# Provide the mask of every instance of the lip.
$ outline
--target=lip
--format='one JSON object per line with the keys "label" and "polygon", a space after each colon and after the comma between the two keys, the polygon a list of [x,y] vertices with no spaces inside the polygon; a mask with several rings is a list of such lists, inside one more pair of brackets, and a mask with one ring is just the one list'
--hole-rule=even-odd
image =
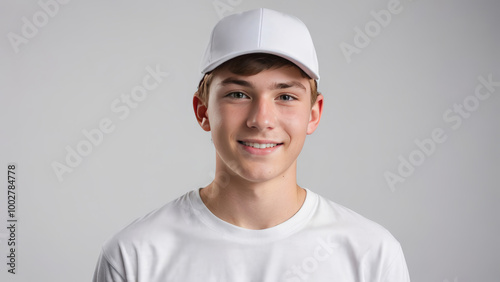
{"label": "lip", "polygon": [[271,140],[252,139],[241,139],[243,140],[238,140],[238,141],[250,143],[269,144],[282,144],[282,142],[275,141]]}
{"label": "lip", "polygon": [[[271,153],[279,149],[283,144],[282,142],[278,142],[270,140],[263,140],[249,139],[245,139],[243,140],[238,140],[238,143],[240,147],[241,148],[248,153],[252,154],[253,155],[266,155]],[[256,143],[261,144],[279,144],[273,147],[261,149],[248,146],[245,145],[240,142]]]}

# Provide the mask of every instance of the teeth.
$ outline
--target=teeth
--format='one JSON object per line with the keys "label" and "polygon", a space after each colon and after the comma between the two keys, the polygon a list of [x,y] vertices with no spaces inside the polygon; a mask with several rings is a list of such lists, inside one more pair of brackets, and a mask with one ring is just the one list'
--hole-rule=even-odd
{"label": "teeth", "polygon": [[262,144],[257,143],[241,142],[243,144],[247,146],[248,146],[260,149],[269,148],[277,146],[279,144],[274,143]]}

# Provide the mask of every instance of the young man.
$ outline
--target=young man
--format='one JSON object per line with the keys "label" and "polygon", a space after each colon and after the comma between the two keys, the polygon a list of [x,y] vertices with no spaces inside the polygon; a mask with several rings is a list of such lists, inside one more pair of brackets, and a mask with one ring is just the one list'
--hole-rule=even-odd
{"label": "young man", "polygon": [[204,131],[210,131],[216,151],[216,176],[214,181],[204,188],[194,190],[137,220],[122,230],[104,245],[94,276],[94,282],[111,281],[197,281],[231,282],[322,281],[405,282],[410,280],[400,245],[384,228],[339,205],[297,185],[296,178],[297,159],[307,135],[313,133],[319,124],[323,108],[323,96],[316,91],[319,75],[315,50],[307,28],[298,18],[267,9],[256,9],[224,18],[215,26],[202,63],[202,78],[198,89],[193,98],[193,107],[198,122]]}

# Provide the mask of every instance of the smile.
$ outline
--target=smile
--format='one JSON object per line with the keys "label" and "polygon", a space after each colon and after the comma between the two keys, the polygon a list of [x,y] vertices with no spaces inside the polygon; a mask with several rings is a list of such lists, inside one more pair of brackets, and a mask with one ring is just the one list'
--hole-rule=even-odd
{"label": "smile", "polygon": [[264,144],[259,143],[255,143],[240,141],[238,141],[239,143],[244,145],[247,146],[259,149],[271,148],[283,144],[281,143],[262,143]]}

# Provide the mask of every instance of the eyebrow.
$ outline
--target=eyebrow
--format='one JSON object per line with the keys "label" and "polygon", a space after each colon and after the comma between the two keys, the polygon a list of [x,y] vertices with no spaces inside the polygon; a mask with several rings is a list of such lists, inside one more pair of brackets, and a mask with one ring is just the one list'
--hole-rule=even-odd
{"label": "eyebrow", "polygon": [[[306,90],[306,87],[301,83],[297,81],[287,81],[289,82],[285,82],[275,83],[271,85],[270,90],[281,89],[285,89],[295,87],[302,88],[300,89]],[[237,79],[232,77],[228,77],[219,83],[220,86],[225,86],[229,84],[234,84],[246,87],[254,88],[254,86],[252,83],[245,80]]]}
{"label": "eyebrow", "polygon": [[305,86],[301,83],[297,81],[288,81],[290,82],[278,83],[273,84],[271,88],[269,89],[283,89],[295,87],[302,88],[300,89],[306,90]]}
{"label": "eyebrow", "polygon": [[225,86],[229,84],[234,84],[246,87],[253,87],[253,84],[245,80],[237,79],[232,77],[228,77],[219,83],[220,86]]}

